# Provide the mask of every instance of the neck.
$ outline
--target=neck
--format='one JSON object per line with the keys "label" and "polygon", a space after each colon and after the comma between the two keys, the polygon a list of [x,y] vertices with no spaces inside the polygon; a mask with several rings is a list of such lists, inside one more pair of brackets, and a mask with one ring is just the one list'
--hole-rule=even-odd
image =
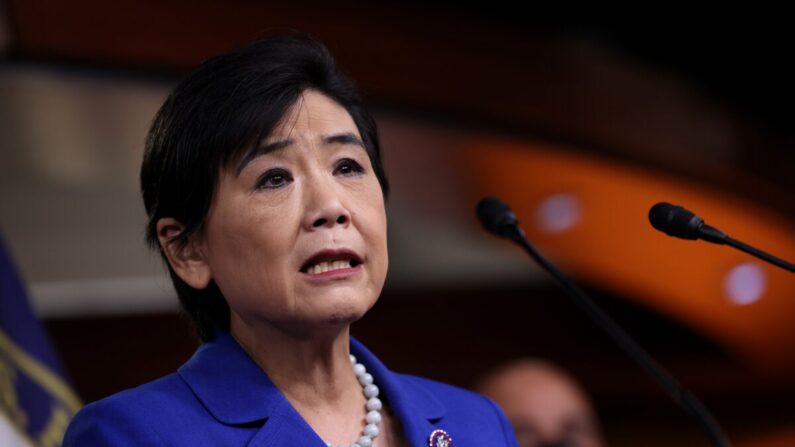
{"label": "neck", "polygon": [[358,408],[362,403],[361,388],[352,372],[350,362],[349,329],[348,325],[316,331],[311,333],[304,331],[286,331],[267,324],[252,325],[232,315],[230,333],[250,356],[297,409],[304,407],[316,409],[326,408],[330,410],[335,409],[349,408],[353,402]]}

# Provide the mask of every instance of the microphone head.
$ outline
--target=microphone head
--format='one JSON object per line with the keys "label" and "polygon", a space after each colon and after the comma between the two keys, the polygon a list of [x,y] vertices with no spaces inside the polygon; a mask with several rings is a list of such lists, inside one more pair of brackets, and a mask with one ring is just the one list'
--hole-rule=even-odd
{"label": "microphone head", "polygon": [[700,235],[700,230],[703,225],[703,220],[693,213],[683,207],[664,202],[660,202],[651,207],[649,214],[649,221],[654,228],[670,236],[693,240],[698,239]]}
{"label": "microphone head", "polygon": [[486,197],[480,200],[476,208],[477,215],[482,225],[491,233],[501,237],[509,237],[511,233],[510,229],[518,225],[518,220],[508,205],[498,198],[494,197]]}

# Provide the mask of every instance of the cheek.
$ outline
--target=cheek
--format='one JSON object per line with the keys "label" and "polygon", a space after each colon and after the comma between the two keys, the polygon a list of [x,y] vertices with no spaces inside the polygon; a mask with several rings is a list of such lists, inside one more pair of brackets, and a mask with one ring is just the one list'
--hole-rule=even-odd
{"label": "cheek", "polygon": [[385,275],[388,262],[387,235],[387,221],[384,202],[380,187],[375,188],[376,194],[371,194],[368,198],[369,207],[367,212],[368,216],[366,227],[368,241],[378,258],[376,261],[384,270],[383,274]]}
{"label": "cheek", "polygon": [[364,226],[362,230],[372,237],[376,238],[382,235],[385,240],[386,228],[386,220],[385,205],[383,195],[380,186],[374,178],[367,184],[354,191],[356,195],[359,204],[360,218]]}
{"label": "cheek", "polygon": [[208,222],[208,228],[211,269],[218,285],[237,288],[249,284],[259,288],[263,281],[272,281],[281,275],[289,251],[287,247],[291,239],[284,224],[287,212],[278,213],[271,207],[250,205],[223,209],[223,214]]}

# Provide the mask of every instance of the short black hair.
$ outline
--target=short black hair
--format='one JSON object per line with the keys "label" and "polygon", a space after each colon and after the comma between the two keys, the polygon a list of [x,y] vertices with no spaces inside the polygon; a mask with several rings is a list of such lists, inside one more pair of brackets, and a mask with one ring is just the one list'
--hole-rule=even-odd
{"label": "short black hair", "polygon": [[207,60],[180,82],[156,114],[147,137],[140,176],[142,196],[148,217],[145,239],[153,249],[157,248],[166,263],[182,307],[192,321],[201,341],[212,340],[215,329],[229,331],[230,311],[227,302],[214,281],[200,291],[182,281],[168,262],[158,241],[157,221],[166,217],[175,218],[185,228],[168,243],[186,244],[189,237],[202,229],[216,190],[220,172],[271,133],[277,124],[305,90],[314,89],[326,95],[344,107],[355,122],[385,197],[388,193],[388,184],[383,170],[375,121],[365,109],[353,83],[341,73],[328,49],[318,41],[303,34],[272,37],[255,41],[228,53]]}

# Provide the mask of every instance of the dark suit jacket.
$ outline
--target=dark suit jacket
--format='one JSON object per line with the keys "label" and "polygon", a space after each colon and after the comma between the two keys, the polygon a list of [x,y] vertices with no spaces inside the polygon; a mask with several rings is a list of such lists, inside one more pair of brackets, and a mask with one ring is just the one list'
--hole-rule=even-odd
{"label": "dark suit jacket", "polygon": [[[188,362],[175,373],[136,388],[119,393],[86,406],[72,421],[65,436],[63,447],[126,446],[274,446],[325,447],[324,443],[234,339],[227,334],[219,334],[214,341],[203,344]],[[484,397],[458,388],[425,379],[395,373],[389,370],[360,343],[351,339],[351,351],[374,377],[382,397],[399,420],[411,447],[428,447],[430,434],[436,429],[444,429],[452,438],[454,447],[516,447],[516,441],[507,420],[494,403]],[[359,436],[353,433],[351,443]]]}

